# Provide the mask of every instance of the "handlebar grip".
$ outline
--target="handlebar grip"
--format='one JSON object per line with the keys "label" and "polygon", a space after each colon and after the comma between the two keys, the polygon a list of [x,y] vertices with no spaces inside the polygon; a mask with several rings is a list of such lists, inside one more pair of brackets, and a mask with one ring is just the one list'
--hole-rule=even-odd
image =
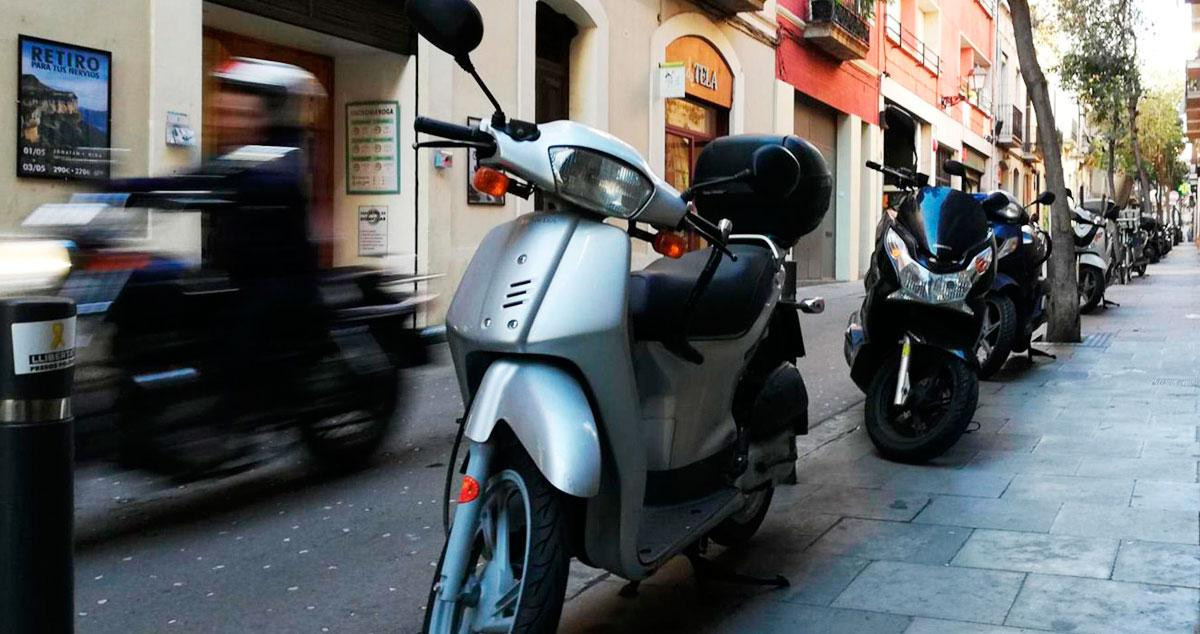
{"label": "handlebar grip", "polygon": [[867,161],[865,165],[868,168],[874,170],[881,170],[882,166],[878,163],[873,161]]}
{"label": "handlebar grip", "polygon": [[468,142],[489,143],[493,142],[492,136],[478,129],[425,117],[417,117],[414,123],[415,131],[451,140]]}

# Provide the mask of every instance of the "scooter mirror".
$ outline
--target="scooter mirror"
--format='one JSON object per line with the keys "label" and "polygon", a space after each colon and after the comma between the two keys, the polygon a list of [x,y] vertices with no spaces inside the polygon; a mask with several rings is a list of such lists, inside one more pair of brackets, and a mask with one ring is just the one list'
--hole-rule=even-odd
{"label": "scooter mirror", "polygon": [[981,205],[986,213],[993,214],[1005,208],[1010,203],[1008,196],[1003,192],[995,192],[983,200]]}
{"label": "scooter mirror", "polygon": [[417,32],[437,48],[451,55],[457,60],[465,60],[468,55],[478,47],[482,40],[484,29],[482,18],[477,8],[468,0],[408,0],[406,11]]}
{"label": "scooter mirror", "polygon": [[1053,192],[1045,191],[1040,194],[1034,201],[1034,204],[1045,205],[1050,205],[1056,200],[1056,196]]}
{"label": "scooter mirror", "polygon": [[1114,221],[1118,219],[1120,215],[1120,210],[1114,206],[1108,209],[1103,216],[1108,220],[1112,220]]}
{"label": "scooter mirror", "polygon": [[966,175],[966,166],[961,162],[954,160],[947,160],[943,162],[943,169],[945,173],[952,176],[965,177]]}
{"label": "scooter mirror", "polygon": [[795,156],[781,145],[765,145],[754,152],[752,159],[752,173],[750,177],[750,185],[756,193],[774,199],[783,199],[792,194],[798,185],[800,177],[800,166]]}

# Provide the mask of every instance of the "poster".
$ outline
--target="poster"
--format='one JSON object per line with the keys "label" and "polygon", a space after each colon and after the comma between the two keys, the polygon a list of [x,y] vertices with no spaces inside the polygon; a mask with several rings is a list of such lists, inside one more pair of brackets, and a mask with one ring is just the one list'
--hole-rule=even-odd
{"label": "poster", "polygon": [[18,43],[19,52],[17,164],[17,176],[63,179],[104,180],[110,175],[111,117],[111,53],[22,35]]}
{"label": "poster", "polygon": [[349,103],[346,107],[347,155],[347,194],[392,194],[399,193],[398,125],[399,103],[394,101]]}
{"label": "poster", "polygon": [[362,257],[381,256],[387,255],[388,245],[388,225],[387,220],[388,206],[359,206],[358,254]]}
{"label": "poster", "polygon": [[[482,192],[475,188],[473,184],[475,173],[478,168],[478,157],[476,148],[468,148],[468,155],[467,184],[467,203],[473,205],[494,205],[501,206],[505,204],[506,200],[505,196],[493,196]],[[472,117],[468,119],[468,126],[475,127],[479,124],[480,120],[479,118]]]}

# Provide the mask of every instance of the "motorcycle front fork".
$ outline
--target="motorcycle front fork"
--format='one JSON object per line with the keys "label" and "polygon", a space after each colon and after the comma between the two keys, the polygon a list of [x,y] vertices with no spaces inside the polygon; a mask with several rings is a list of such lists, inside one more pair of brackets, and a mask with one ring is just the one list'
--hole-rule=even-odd
{"label": "motorcycle front fork", "polygon": [[471,502],[458,503],[448,539],[444,556],[438,574],[433,600],[427,610],[452,610],[462,594],[474,543],[476,530],[482,510],[494,451],[494,447],[487,443],[471,443],[465,476],[473,478],[478,484],[479,492]]}
{"label": "motorcycle front fork", "polygon": [[902,345],[901,352],[899,370],[894,398],[894,405],[899,406],[903,406],[907,400],[911,387],[910,383],[909,368],[911,353],[911,337],[906,334],[901,341]]}

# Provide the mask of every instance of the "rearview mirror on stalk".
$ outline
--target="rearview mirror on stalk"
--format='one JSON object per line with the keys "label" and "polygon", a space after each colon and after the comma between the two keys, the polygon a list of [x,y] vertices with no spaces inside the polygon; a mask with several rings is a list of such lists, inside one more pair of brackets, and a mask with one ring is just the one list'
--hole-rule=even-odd
{"label": "rearview mirror on stalk", "polygon": [[1044,205],[1049,205],[1056,201],[1056,196],[1053,192],[1045,191],[1040,194],[1033,202],[1033,204]]}
{"label": "rearview mirror on stalk", "polygon": [[966,177],[966,166],[962,163],[956,160],[946,160],[943,164],[943,171],[951,176]]}
{"label": "rearview mirror on stalk", "polygon": [[408,0],[406,11],[418,33],[437,48],[451,55],[461,64],[466,57],[478,47],[482,40],[484,29],[481,16],[477,8],[468,0]]}

